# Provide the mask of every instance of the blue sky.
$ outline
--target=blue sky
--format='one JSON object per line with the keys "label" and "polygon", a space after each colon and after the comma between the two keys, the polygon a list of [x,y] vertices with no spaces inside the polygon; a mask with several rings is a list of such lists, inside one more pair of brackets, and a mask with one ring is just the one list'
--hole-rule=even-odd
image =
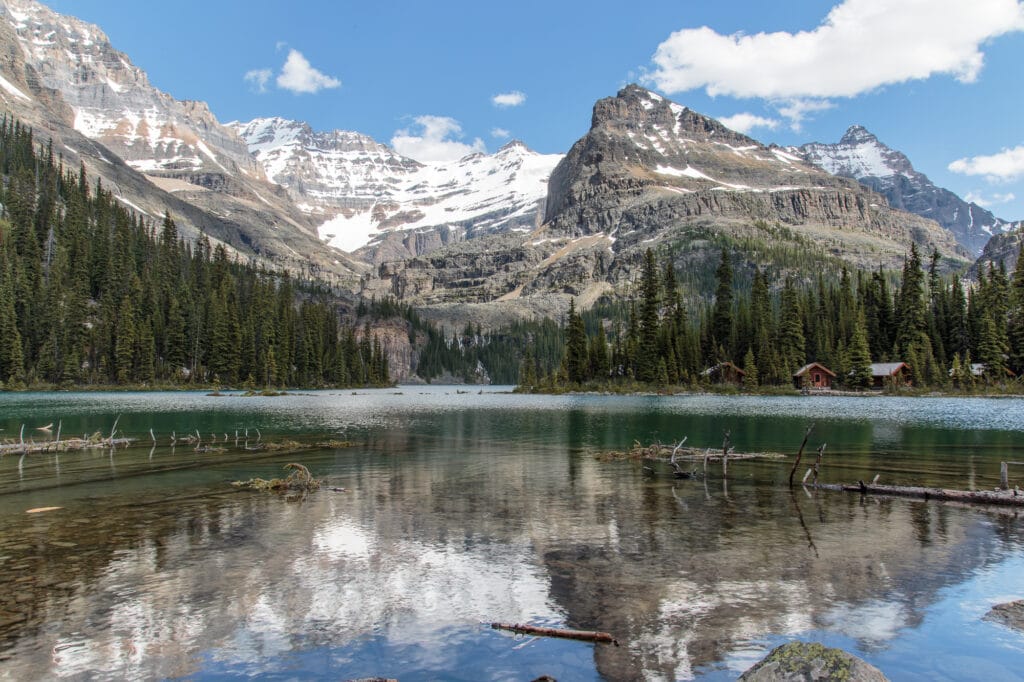
{"label": "blue sky", "polygon": [[985,202],[996,215],[1013,221],[1024,217],[1024,6],[1019,0],[788,0],[764,1],[648,0],[642,3],[521,0],[513,5],[482,2],[397,2],[181,0],[172,3],[129,0],[49,0],[51,8],[100,25],[114,44],[149,74],[152,83],[177,98],[205,100],[222,122],[274,115],[308,121],[315,129],[355,129],[412,155],[439,158],[475,149],[493,151],[513,137],[542,152],[564,152],[588,129],[592,104],[630,82],[639,82],[702,113],[747,124],[750,136],[779,145],[837,141],[850,124],[863,124],[887,144],[906,153],[919,171],[961,195]]}

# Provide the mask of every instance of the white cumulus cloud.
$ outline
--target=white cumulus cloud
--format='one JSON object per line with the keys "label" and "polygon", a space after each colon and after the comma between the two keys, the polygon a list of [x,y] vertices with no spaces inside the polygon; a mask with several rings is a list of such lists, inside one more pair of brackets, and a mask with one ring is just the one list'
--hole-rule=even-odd
{"label": "white cumulus cloud", "polygon": [[510,137],[511,133],[506,129],[498,127],[494,127],[490,132],[491,136],[497,139],[506,139]]}
{"label": "white cumulus cloud", "polygon": [[[966,83],[977,79],[985,59],[981,49],[985,41],[1010,32],[1024,30],[1024,5],[1016,0],[844,0],[832,8],[819,26],[811,31],[723,35],[708,27],[680,29],[659,45],[652,59],[656,68],[645,79],[668,94],[703,88],[710,96],[725,95],[741,98],[759,98],[788,105],[792,102],[856,96],[884,86],[946,74]],[[806,107],[796,113],[808,113]]]}
{"label": "white cumulus cloud", "polygon": [[486,152],[484,142],[479,138],[475,138],[470,145],[460,141],[463,136],[461,125],[454,118],[439,116],[425,115],[414,118],[415,129],[403,129],[396,131],[391,140],[391,145],[399,154],[424,163],[443,163],[457,160],[471,153]]}
{"label": "white cumulus cloud", "polygon": [[723,117],[718,119],[722,124],[735,131],[745,134],[756,128],[766,128],[772,130],[776,129],[780,122],[776,119],[764,117],[749,113],[743,112],[731,116]]}
{"label": "white cumulus cloud", "polygon": [[255,92],[262,94],[267,92],[267,86],[272,76],[272,69],[254,69],[247,72],[244,76],[244,80],[249,83]]}
{"label": "white cumulus cloud", "polygon": [[495,106],[504,108],[520,106],[526,102],[526,95],[520,91],[513,91],[511,92],[498,94],[492,97],[492,102]]}
{"label": "white cumulus cloud", "polygon": [[999,193],[995,193],[987,197],[980,192],[974,191],[969,191],[964,197],[965,201],[974,203],[982,207],[988,207],[1013,202],[1017,197],[1011,192],[1003,194]]}
{"label": "white cumulus cloud", "polygon": [[985,176],[989,179],[995,181],[1012,181],[1024,176],[1024,146],[1018,146],[1011,149],[1005,149],[996,154],[957,159],[948,165],[948,170],[959,174]]}
{"label": "white cumulus cloud", "polygon": [[276,79],[277,86],[297,94],[314,94],[323,89],[337,88],[341,86],[341,81],[333,77],[327,75],[313,67],[307,59],[297,50],[291,48],[281,72]]}

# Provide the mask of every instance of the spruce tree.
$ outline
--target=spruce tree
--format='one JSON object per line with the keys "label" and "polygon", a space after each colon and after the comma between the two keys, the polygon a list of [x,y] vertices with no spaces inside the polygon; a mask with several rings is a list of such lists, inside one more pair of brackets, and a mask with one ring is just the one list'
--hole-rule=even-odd
{"label": "spruce tree", "polygon": [[570,302],[567,328],[566,347],[563,367],[568,381],[572,383],[581,383],[586,379],[587,359],[587,341],[585,327],[581,316],[577,313],[574,297]]}
{"label": "spruce tree", "polygon": [[870,349],[867,338],[866,327],[863,314],[858,314],[848,354],[850,370],[849,385],[856,388],[870,388],[872,384],[871,358]]}
{"label": "spruce tree", "polygon": [[640,316],[640,339],[637,360],[637,379],[648,384],[660,381],[660,370],[658,348],[659,313],[660,303],[657,269],[653,252],[649,248],[645,253],[642,284],[642,298]]}
{"label": "spruce tree", "polygon": [[743,365],[744,373],[743,382],[744,390],[751,392],[757,391],[758,383],[758,369],[752,348],[748,348],[744,358]]}
{"label": "spruce tree", "polygon": [[[728,248],[722,247],[720,263],[716,271],[716,279],[717,283],[711,325],[712,351],[719,349],[724,349],[727,356],[731,348],[731,342],[734,324],[733,315],[733,272]],[[717,360],[725,360],[730,358],[722,357]]]}

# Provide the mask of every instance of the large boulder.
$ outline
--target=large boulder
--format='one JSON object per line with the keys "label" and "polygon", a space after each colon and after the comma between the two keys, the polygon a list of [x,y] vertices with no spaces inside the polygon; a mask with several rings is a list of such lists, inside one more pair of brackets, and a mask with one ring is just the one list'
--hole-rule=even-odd
{"label": "large boulder", "polygon": [[840,649],[826,647],[819,643],[791,642],[774,649],[763,659],[740,676],[739,680],[749,682],[811,682],[839,680],[846,682],[887,682],[887,678],[875,667]]}

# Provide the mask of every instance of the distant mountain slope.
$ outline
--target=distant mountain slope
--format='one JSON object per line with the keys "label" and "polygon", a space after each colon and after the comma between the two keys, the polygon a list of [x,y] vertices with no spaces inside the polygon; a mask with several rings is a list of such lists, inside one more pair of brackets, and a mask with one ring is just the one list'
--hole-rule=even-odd
{"label": "distant mountain slope", "polygon": [[74,164],[85,163],[90,173],[105,181],[123,202],[156,219],[171,210],[186,234],[204,231],[241,254],[314,275],[335,276],[354,281],[353,269],[362,267],[321,244],[314,226],[282,189],[267,181],[260,167],[236,133],[218,123],[204,103],[180,101],[154,88],[127,56],[113,48],[99,27],[56,13],[34,0],[0,0],[0,100],[6,110],[37,130],[41,140],[55,138],[55,152]]}
{"label": "distant mountain slope", "polygon": [[766,146],[715,121],[633,84],[595,104],[591,127],[550,174],[544,223],[533,233],[492,236],[447,246],[422,257],[387,263],[363,281],[365,294],[396,295],[450,317],[530,316],[530,311],[564,312],[571,296],[584,308],[603,295],[628,295],[635,285],[646,248],[672,250],[689,296],[706,296],[721,247],[742,253],[743,268],[766,267],[777,282],[790,273],[806,279],[826,269],[836,273],[841,266],[899,268],[912,242],[940,252],[951,269],[967,263],[967,254],[948,232],[933,221],[890,208],[884,198],[855,181],[831,175],[783,149]]}
{"label": "distant mountain slope", "polygon": [[904,154],[888,147],[863,127],[855,125],[850,127],[837,144],[808,143],[798,148],[798,153],[809,162],[830,173],[856,180],[885,196],[893,208],[904,210],[934,220],[954,234],[958,242],[975,255],[979,253],[991,236],[1013,229],[1012,224],[995,217],[991,212],[975,203],[967,202],[949,190],[936,186],[924,174],[917,172]]}
{"label": "distant mountain slope", "polygon": [[318,232],[328,243],[348,251],[356,251],[377,262],[419,255],[448,242],[511,230],[532,229],[538,225],[549,174],[562,156],[537,154],[518,141],[508,143],[493,155],[474,154],[452,163],[426,165],[405,157],[367,136],[351,131],[314,132],[306,123],[276,118],[229,124],[241,135],[269,178],[283,186],[301,209],[322,222]]}

